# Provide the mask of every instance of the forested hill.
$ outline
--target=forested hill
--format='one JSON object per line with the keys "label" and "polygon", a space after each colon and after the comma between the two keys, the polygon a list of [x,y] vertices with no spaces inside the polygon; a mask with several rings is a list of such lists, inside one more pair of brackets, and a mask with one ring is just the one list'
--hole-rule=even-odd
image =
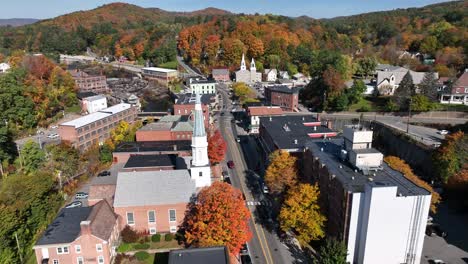
{"label": "forested hill", "polygon": [[10,19],[0,19],[0,27],[5,26],[10,26],[14,27],[26,25],[34,23],[40,20],[36,19],[30,18],[12,18]]}

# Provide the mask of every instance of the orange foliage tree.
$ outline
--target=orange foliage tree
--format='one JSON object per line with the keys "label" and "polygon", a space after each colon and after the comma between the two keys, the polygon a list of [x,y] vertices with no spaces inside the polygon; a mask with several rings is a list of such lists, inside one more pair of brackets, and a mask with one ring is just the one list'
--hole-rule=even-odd
{"label": "orange foliage tree", "polygon": [[202,247],[226,245],[233,256],[238,254],[242,245],[251,239],[252,235],[247,224],[250,218],[250,213],[245,204],[245,201],[240,190],[236,189],[229,184],[222,182],[215,182],[210,187],[206,187],[199,192],[195,200],[189,204],[183,224],[181,225],[181,229],[184,233],[185,241],[188,246]]}
{"label": "orange foliage tree", "polygon": [[209,136],[208,141],[208,155],[209,159],[212,164],[215,164],[219,163],[224,160],[227,146],[226,147],[226,143],[219,130],[217,130]]}
{"label": "orange foliage tree", "polygon": [[434,155],[434,161],[438,174],[443,182],[447,182],[452,176],[458,174],[461,170],[466,169],[468,162],[468,135],[461,131],[460,131],[447,135],[443,143],[437,150]]}
{"label": "orange foliage tree", "polygon": [[427,190],[432,194],[431,201],[431,209],[432,214],[437,212],[437,206],[440,202],[441,197],[428,183],[424,181],[414,174],[410,166],[404,161],[397,157],[393,156],[388,156],[384,158],[384,159],[387,164],[393,169],[400,172],[408,179],[418,186]]}
{"label": "orange foliage tree", "polygon": [[293,186],[297,183],[297,176],[296,163],[297,159],[289,154],[289,152],[282,150],[277,150],[270,155],[270,163],[266,171],[265,176],[265,182],[272,192],[277,194],[281,193],[286,189]]}

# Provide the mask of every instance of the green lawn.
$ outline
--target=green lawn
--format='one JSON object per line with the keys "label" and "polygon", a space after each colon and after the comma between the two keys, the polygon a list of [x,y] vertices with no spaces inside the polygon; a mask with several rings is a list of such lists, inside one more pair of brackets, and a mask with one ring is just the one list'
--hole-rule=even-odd
{"label": "green lawn", "polygon": [[79,104],[69,107],[68,106],[65,110],[66,113],[80,113],[81,111],[81,106]]}
{"label": "green lawn", "polygon": [[468,112],[468,105],[462,105],[446,104],[442,104],[438,103],[437,102],[435,111],[453,111]]}
{"label": "green lawn", "polygon": [[[180,247],[177,240],[165,241],[162,238],[162,241],[158,242],[148,242],[144,244],[150,244],[150,249],[161,249],[172,248],[176,248]],[[135,245],[140,244],[138,243],[132,243],[128,244],[122,242],[118,248],[117,250],[119,253],[123,253],[131,251],[146,251],[143,249],[135,249]]]}
{"label": "green lawn", "polygon": [[171,61],[161,64],[159,64],[158,67],[166,68],[171,69],[177,69],[177,61]]}
{"label": "green lawn", "polygon": [[366,97],[360,98],[359,102],[350,106],[348,110],[350,111],[359,112],[366,112],[363,110],[367,110],[367,112],[384,111],[385,105],[388,101],[388,97],[375,97],[369,96],[371,97]]}

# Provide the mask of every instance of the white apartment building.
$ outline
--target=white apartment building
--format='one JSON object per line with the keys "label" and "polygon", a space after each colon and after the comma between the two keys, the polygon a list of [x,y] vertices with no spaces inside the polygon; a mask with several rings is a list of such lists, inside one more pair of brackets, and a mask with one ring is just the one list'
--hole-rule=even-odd
{"label": "white apartment building", "polygon": [[97,95],[95,96],[94,96],[83,98],[82,103],[82,109],[83,111],[88,113],[89,114],[97,112],[103,109],[107,108],[107,98],[103,95]]}
{"label": "white apartment building", "polygon": [[190,89],[192,94],[215,94],[216,92],[216,81],[214,80],[194,79],[190,79],[189,81]]}

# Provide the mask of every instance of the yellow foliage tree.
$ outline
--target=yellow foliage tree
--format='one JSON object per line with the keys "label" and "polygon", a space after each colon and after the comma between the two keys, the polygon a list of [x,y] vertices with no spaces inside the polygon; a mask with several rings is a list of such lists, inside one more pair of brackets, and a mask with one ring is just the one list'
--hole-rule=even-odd
{"label": "yellow foliage tree", "polygon": [[255,99],[255,94],[250,87],[248,87],[245,83],[241,82],[239,82],[233,84],[233,89],[235,96],[237,96],[242,104],[249,100],[254,99]]}
{"label": "yellow foliage tree", "polygon": [[297,182],[297,175],[296,164],[297,158],[291,156],[289,152],[282,150],[277,150],[270,155],[270,163],[266,171],[265,178],[265,182],[270,189],[274,193],[281,193],[287,188],[294,186]]}
{"label": "yellow foliage tree", "polygon": [[306,244],[312,240],[317,240],[323,238],[325,234],[324,229],[326,218],[320,211],[320,208],[318,204],[318,200],[320,193],[317,185],[304,184],[300,184],[288,191],[287,197],[282,206],[279,217],[281,229],[284,231],[292,230],[298,235],[297,238],[301,244]]}
{"label": "yellow foliage tree", "polygon": [[387,156],[384,160],[391,168],[402,173],[407,179],[411,181],[415,184],[422,188],[426,189],[428,191],[432,194],[431,201],[431,209],[432,214],[437,212],[437,206],[440,202],[440,195],[436,192],[433,189],[429,184],[421,179],[416,175],[414,173],[409,165],[404,161],[394,156]]}

